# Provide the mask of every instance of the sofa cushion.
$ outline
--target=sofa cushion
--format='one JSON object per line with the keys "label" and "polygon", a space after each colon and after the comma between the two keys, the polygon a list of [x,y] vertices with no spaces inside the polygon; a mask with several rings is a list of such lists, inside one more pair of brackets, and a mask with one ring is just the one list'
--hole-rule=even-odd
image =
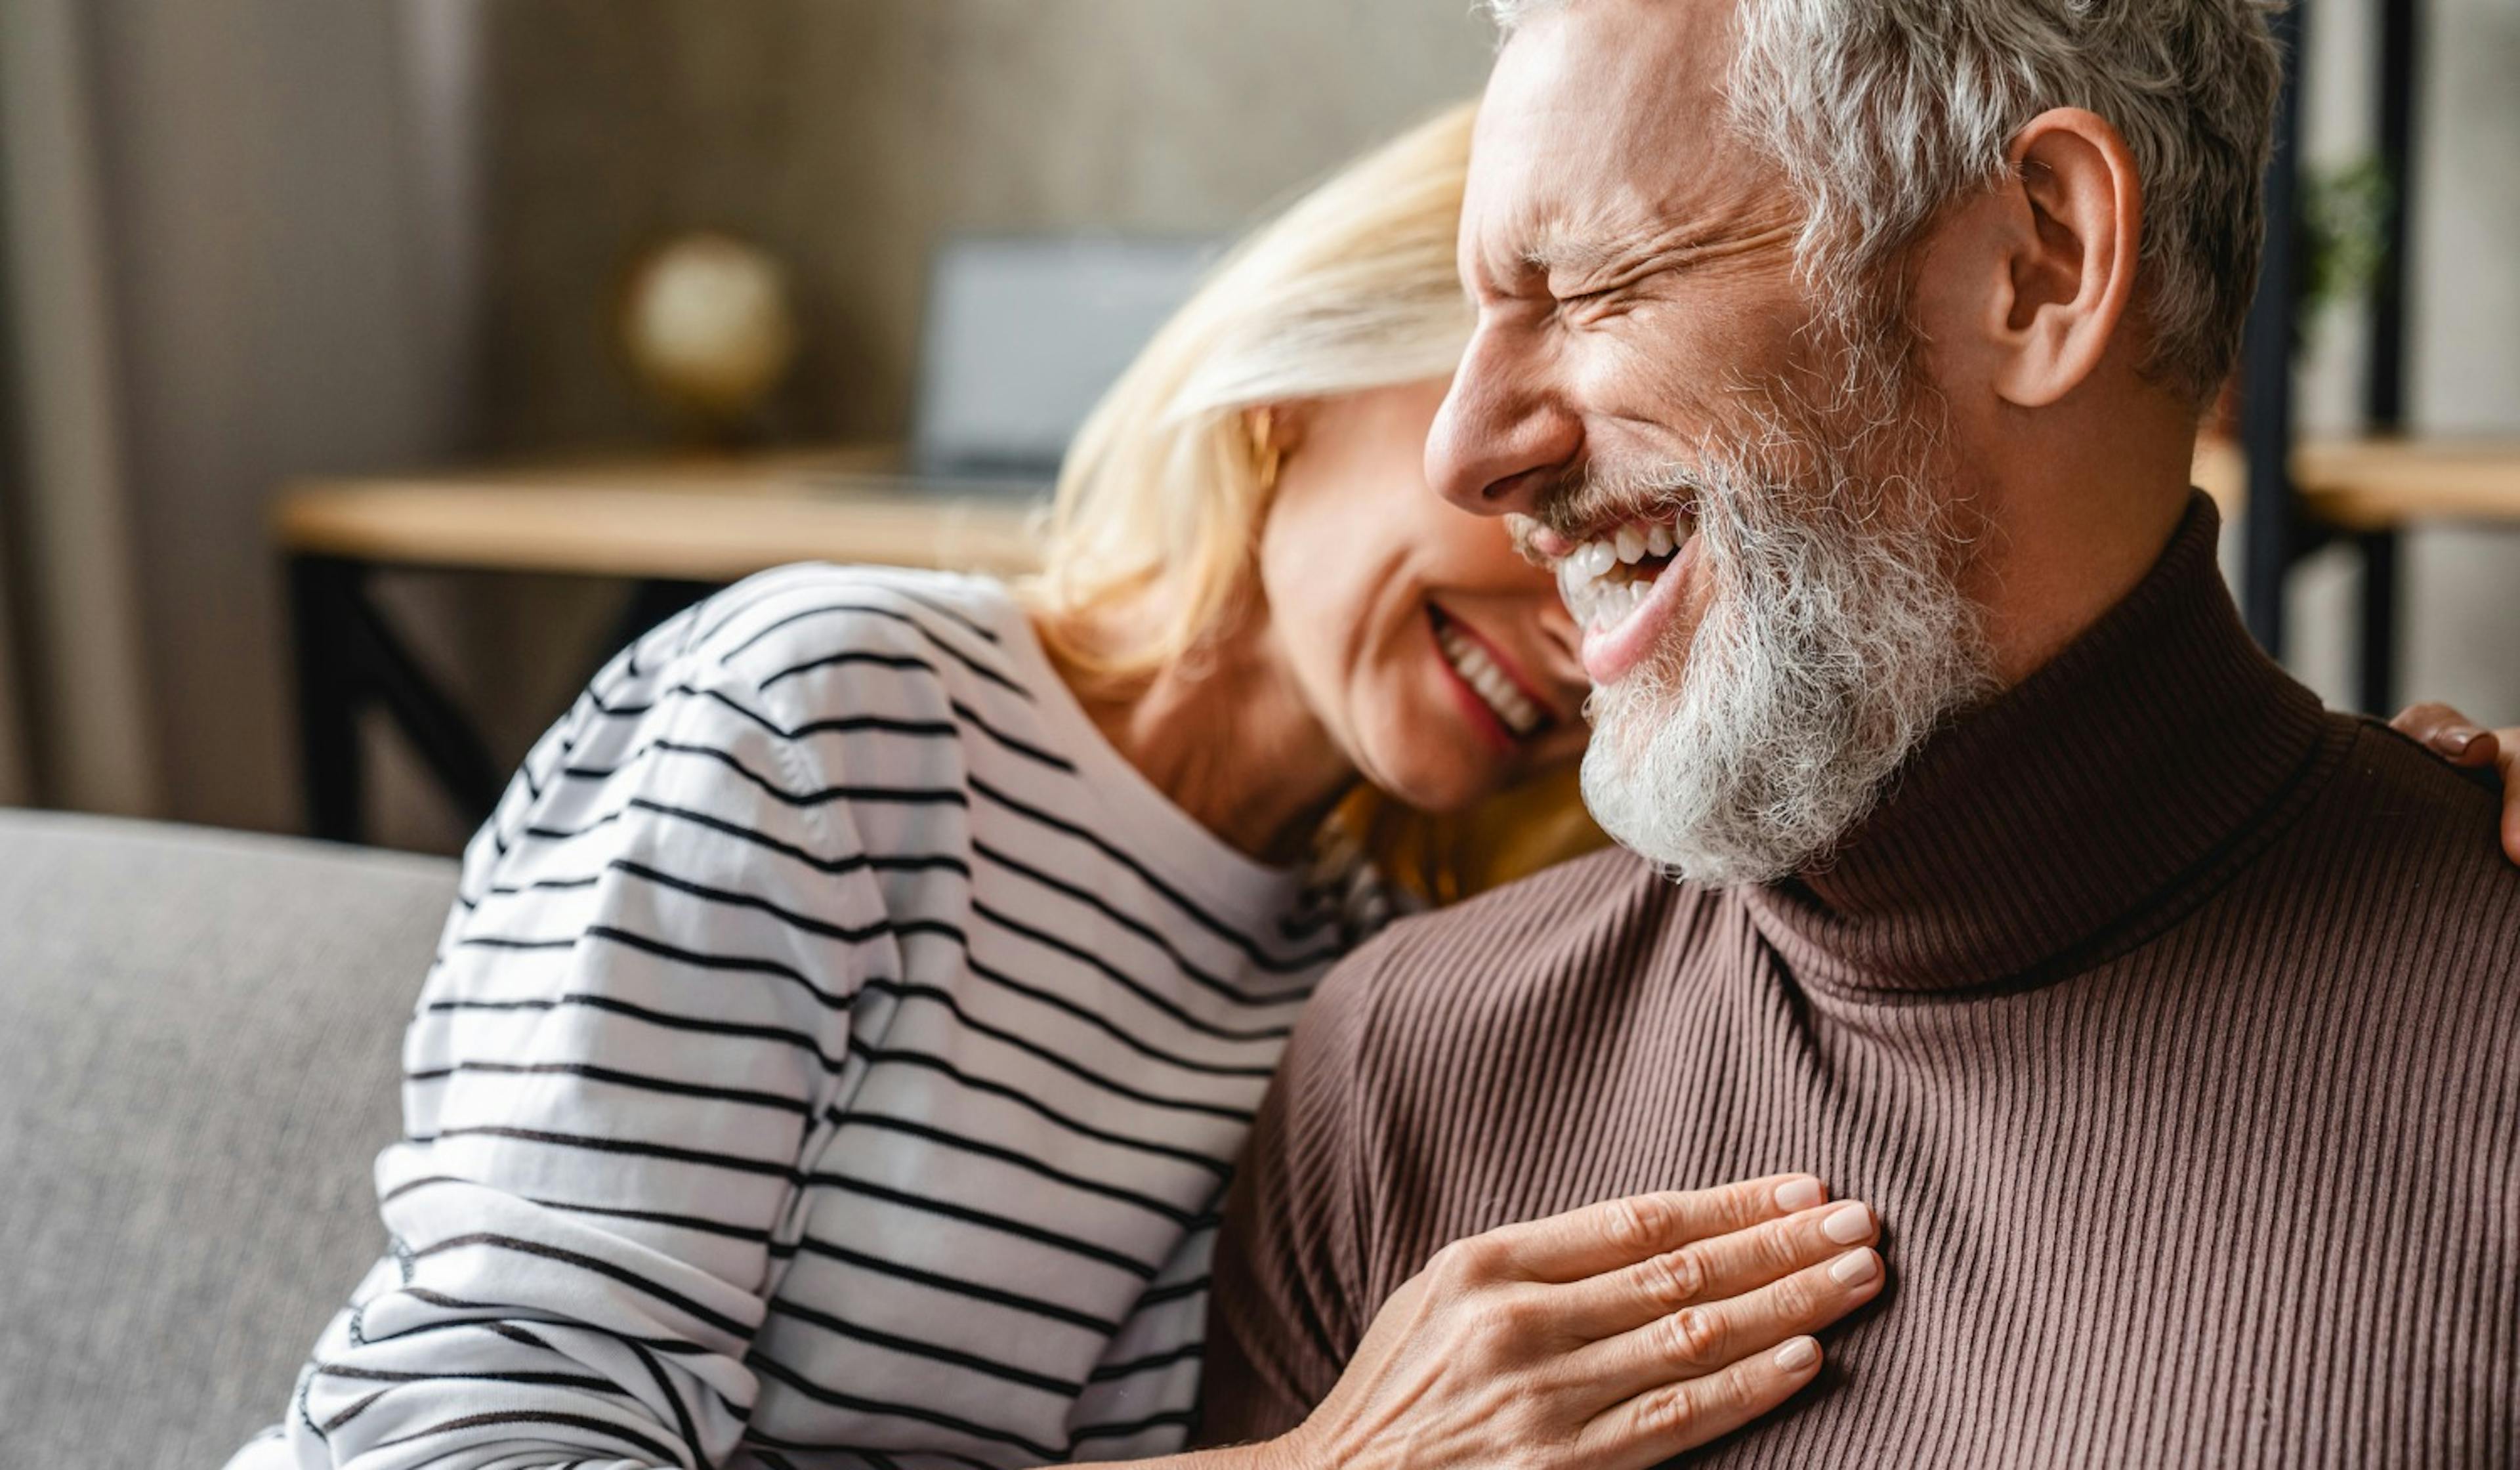
{"label": "sofa cushion", "polygon": [[398,1042],[455,887],[452,864],[298,842],[109,821],[0,813],[0,1459],[22,1465],[213,1466],[286,1408],[295,1370],[325,1321],[382,1249],[369,1163],[398,1134]]}

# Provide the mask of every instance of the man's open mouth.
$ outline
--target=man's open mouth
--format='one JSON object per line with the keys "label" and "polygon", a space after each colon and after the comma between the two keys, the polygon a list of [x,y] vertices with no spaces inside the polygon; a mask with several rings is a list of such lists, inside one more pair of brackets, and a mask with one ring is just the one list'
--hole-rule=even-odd
{"label": "man's open mouth", "polygon": [[1598,633],[1616,626],[1643,604],[1660,575],[1671,566],[1695,531],[1695,518],[1685,510],[1668,513],[1663,519],[1628,521],[1579,542],[1557,561],[1556,570],[1561,598],[1581,628]]}

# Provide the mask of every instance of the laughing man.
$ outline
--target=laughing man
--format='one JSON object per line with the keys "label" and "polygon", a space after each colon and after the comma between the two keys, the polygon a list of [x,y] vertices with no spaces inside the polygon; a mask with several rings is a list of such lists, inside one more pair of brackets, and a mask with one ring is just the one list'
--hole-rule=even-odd
{"label": "laughing man", "polygon": [[[1797,1405],[1715,1446],[1717,1465],[2507,1464],[2520,1457],[2520,883],[2497,855],[2494,799],[2385,728],[2327,713],[2246,639],[2216,568],[2217,515],[2186,479],[2199,412],[2229,372],[2254,282],[2278,59],[2258,0],[1567,0],[1498,6],[1508,34],[1480,125],[1461,253],[1481,325],[1429,451],[1432,481],[1462,506],[1512,517],[1532,554],[1557,563],[1598,690],[1587,795],[1626,849],[1395,931],[1335,975],[1305,1018],[1245,1164],[1216,1278],[1206,1436],[1230,1442],[1289,1428],[1329,1389],[1376,1307],[1453,1238],[1620,1194],[1802,1169],[1878,1207],[1894,1292],[1825,1345],[1832,1370]],[[1675,1352],[1738,1353],[1674,1270]]]}

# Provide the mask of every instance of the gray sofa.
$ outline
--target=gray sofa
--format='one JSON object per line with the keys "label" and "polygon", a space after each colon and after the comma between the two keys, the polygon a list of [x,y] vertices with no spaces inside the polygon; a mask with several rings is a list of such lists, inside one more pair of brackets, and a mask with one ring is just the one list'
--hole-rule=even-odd
{"label": "gray sofa", "polygon": [[97,820],[0,812],[0,1467],[212,1467],[284,1408],[297,1363],[334,1309],[381,1250],[368,1163],[398,1132],[396,1052],[455,885],[452,864],[305,843]]}

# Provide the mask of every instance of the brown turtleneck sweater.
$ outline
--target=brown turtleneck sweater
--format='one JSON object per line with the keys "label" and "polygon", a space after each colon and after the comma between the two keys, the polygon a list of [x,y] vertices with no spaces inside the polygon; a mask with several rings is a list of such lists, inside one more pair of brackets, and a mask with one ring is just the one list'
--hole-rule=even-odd
{"label": "brown turtleneck sweater", "polygon": [[2200,500],[2148,579],[2048,668],[1931,742],[1832,868],[1769,889],[1676,887],[1626,854],[1595,858],[1391,932],[1331,976],[1298,1029],[1236,1190],[1214,1281],[1205,1440],[1228,1444],[1286,1430],[1328,1392],[1378,1305],[1448,1240],[1613,1196],[1803,1169],[1880,1211],[1893,1284],[1868,1313],[1828,1335],[1830,1371],[1791,1406],[1701,1454],[1716,1466],[2520,1465],[2520,876],[2497,852],[2494,798],[2380,726],[2329,714],[2248,642],[2215,567],[2216,517]]}

